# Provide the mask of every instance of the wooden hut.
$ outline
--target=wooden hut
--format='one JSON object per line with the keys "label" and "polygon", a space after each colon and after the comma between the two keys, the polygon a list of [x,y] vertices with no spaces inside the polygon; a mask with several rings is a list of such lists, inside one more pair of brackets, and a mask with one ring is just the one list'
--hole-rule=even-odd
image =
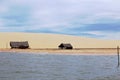
{"label": "wooden hut", "polygon": [[11,48],[24,49],[25,49],[29,48],[29,44],[28,41],[20,42],[15,42],[11,41],[10,44]]}
{"label": "wooden hut", "polygon": [[58,47],[61,49],[73,49],[72,45],[69,43],[61,43]]}

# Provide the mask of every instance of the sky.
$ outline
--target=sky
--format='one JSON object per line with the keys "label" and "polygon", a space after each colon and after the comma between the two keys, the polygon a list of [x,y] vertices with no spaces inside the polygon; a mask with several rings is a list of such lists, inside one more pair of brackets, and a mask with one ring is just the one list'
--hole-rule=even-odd
{"label": "sky", "polygon": [[120,40],[120,0],[0,0],[0,32],[24,32],[43,33],[47,33],[62,34],[80,36],[89,37],[93,38],[106,39],[115,39]]}

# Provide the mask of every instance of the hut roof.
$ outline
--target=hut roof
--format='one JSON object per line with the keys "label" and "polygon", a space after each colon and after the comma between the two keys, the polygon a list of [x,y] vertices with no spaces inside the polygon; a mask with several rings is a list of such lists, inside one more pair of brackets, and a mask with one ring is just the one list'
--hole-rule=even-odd
{"label": "hut roof", "polygon": [[69,43],[62,43],[57,47],[67,49],[72,49],[73,48],[71,44]]}
{"label": "hut roof", "polygon": [[68,43],[67,44],[63,43],[59,45],[59,47],[68,46],[66,47],[71,47],[72,45]]}
{"label": "hut roof", "polygon": [[29,46],[28,41],[18,42],[11,41],[10,44],[11,48],[29,48]]}

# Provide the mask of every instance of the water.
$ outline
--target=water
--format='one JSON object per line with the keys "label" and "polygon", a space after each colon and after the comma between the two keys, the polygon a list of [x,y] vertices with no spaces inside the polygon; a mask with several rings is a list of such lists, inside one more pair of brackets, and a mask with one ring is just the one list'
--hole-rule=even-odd
{"label": "water", "polygon": [[120,80],[120,69],[118,68],[117,67],[117,56],[113,55],[109,56],[92,55],[94,56],[84,55],[60,55],[44,54],[35,54],[17,53],[13,53],[3,52],[5,53],[0,52],[0,80]]}

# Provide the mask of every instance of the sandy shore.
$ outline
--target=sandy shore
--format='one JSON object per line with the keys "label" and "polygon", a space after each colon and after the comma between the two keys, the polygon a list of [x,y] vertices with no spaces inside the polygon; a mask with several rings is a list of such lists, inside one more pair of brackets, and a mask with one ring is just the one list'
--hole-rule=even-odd
{"label": "sandy shore", "polygon": [[21,53],[28,53],[39,54],[43,53],[42,54],[44,53],[47,54],[45,53],[50,54],[64,54],[79,55],[117,55],[117,50],[114,48],[107,48],[105,49],[99,48],[97,49],[79,49],[67,50],[53,49],[0,49],[0,52],[14,52],[12,53],[19,52],[17,53],[21,52],[19,53],[23,52]]}
{"label": "sandy shore", "polygon": [[[116,47],[119,46],[120,42],[120,40],[105,40],[90,38],[82,37],[78,36],[66,35],[54,34],[38,33],[17,33],[13,32],[15,33],[5,32],[0,32],[0,52],[19,52],[36,53],[40,53],[57,54],[71,54],[88,55],[116,55],[117,53]],[[30,49],[9,49],[11,48],[10,45],[10,41],[18,41],[16,42],[23,41],[28,41]],[[58,46],[62,43],[70,43],[73,47],[75,49],[71,50],[62,50],[58,49]]]}

